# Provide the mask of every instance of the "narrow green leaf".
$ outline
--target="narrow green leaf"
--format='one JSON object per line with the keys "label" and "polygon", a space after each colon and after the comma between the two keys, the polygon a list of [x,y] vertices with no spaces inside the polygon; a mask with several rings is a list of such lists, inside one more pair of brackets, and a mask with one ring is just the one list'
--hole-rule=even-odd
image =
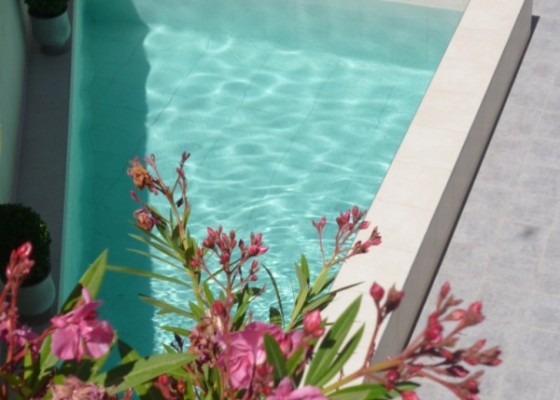
{"label": "narrow green leaf", "polygon": [[117,347],[121,360],[121,364],[123,364],[135,361],[141,359],[141,357],[132,347],[122,340],[118,338],[117,343]]}
{"label": "narrow green leaf", "polygon": [[325,308],[334,298],[335,294],[329,292],[316,298],[305,306],[302,311],[302,314],[304,314],[315,309],[319,309],[321,310]]}
{"label": "narrow green leaf", "polygon": [[306,385],[317,385],[321,378],[328,373],[342,345],[345,340],[359,310],[361,298],[359,297],[339,316],[322,340],[318,349],[315,353],[314,357],[309,367],[305,381]]}
{"label": "narrow green leaf", "polygon": [[205,316],[206,312],[203,308],[199,306],[195,303],[191,301],[190,303],[189,301],[189,306],[191,310],[191,312],[197,320],[199,320],[203,317]]}
{"label": "narrow green leaf", "polygon": [[85,381],[89,380],[92,374],[96,361],[92,359],[84,359],[79,362],[72,360],[64,361],[58,369],[57,367],[57,374],[60,374],[66,376],[72,375],[78,377],[80,380]]}
{"label": "narrow green leaf", "polygon": [[363,325],[347,342],[344,347],[337,356],[335,360],[325,374],[317,381],[316,385],[321,387],[329,382],[344,366],[355,350],[358,345],[361,338],[363,334],[364,329]]}
{"label": "narrow green leaf", "polygon": [[166,353],[177,353],[177,350],[172,347],[171,346],[164,343],[163,342],[163,347]]}
{"label": "narrow green leaf", "polygon": [[283,327],[283,321],[282,316],[280,312],[277,308],[273,307],[269,307],[269,322],[273,324],[280,326],[278,327]]}
{"label": "narrow green leaf", "polygon": [[85,272],[64,303],[61,309],[61,313],[66,313],[70,311],[81,297],[82,288],[86,286],[93,299],[96,298],[98,293],[106,270],[107,258],[108,253],[106,249],[100,255],[90,266]]}
{"label": "narrow green leaf", "polygon": [[187,337],[190,335],[191,331],[187,329],[171,326],[166,326],[168,325],[164,326],[160,326],[160,329],[176,334],[183,337]]}
{"label": "narrow green leaf", "polygon": [[353,386],[329,393],[325,394],[329,399],[338,400],[381,400],[389,398],[389,392],[383,385],[379,384],[360,384],[362,385]]}
{"label": "narrow green leaf", "polygon": [[36,386],[39,377],[40,371],[40,367],[39,363],[33,361],[32,353],[29,348],[28,343],[26,346],[26,351],[23,362],[23,373],[24,371],[23,378],[25,383],[27,387],[34,391],[37,389]]}
{"label": "narrow green leaf", "polygon": [[265,333],[264,338],[264,343],[265,351],[267,356],[267,360],[272,366],[274,370],[274,380],[277,385],[283,377],[287,376],[287,364],[286,359],[282,353],[279,345],[273,337]]}
{"label": "narrow green leaf", "polygon": [[180,263],[184,263],[183,262],[182,258],[177,255],[178,254],[170,250],[167,243],[164,245],[155,242],[134,234],[130,234],[131,237],[145,244],[150,247],[154,248],[172,258],[180,262]]}
{"label": "narrow green leaf", "polygon": [[178,315],[186,317],[191,319],[196,320],[193,314],[187,311],[177,307],[158,299],[145,295],[140,294],[139,298],[143,301],[158,308],[159,310],[157,313],[161,315],[170,313],[174,313]]}
{"label": "narrow green leaf", "polygon": [[314,296],[318,294],[324,290],[328,277],[329,270],[327,268],[323,268],[320,272],[312,287],[310,294],[312,296]]}
{"label": "narrow green leaf", "polygon": [[[141,231],[143,235],[131,234],[129,234],[130,237],[144,244],[153,243],[162,246],[167,246],[167,242],[161,237],[157,235],[150,232],[147,232],[139,228]],[[140,250],[128,249],[126,250],[132,251],[136,251],[141,252]],[[143,252],[146,253],[148,252]]]}
{"label": "narrow green leaf", "polygon": [[135,388],[139,385],[149,381],[162,374],[168,373],[194,360],[194,356],[187,354],[180,353],[157,355],[150,357],[140,359],[120,365],[104,373],[93,378],[94,383],[101,384],[108,389],[109,394],[115,394],[123,391],[131,387]]}
{"label": "narrow green leaf", "polygon": [[295,266],[296,275],[298,279],[300,290],[307,290],[309,286],[309,272],[307,262],[305,256],[302,255],[300,263],[296,263]]}
{"label": "narrow green leaf", "polygon": [[276,280],[269,269],[263,264],[262,266],[265,271],[268,275],[273,287],[278,304],[281,318],[280,326],[283,326],[284,314],[284,312],[282,300],[277,284]]}
{"label": "narrow green leaf", "polygon": [[213,304],[215,300],[215,298],[208,284],[208,282],[205,282],[201,285],[207,301],[209,305]]}
{"label": "narrow green leaf", "polygon": [[287,376],[293,376],[301,362],[303,361],[304,351],[301,347],[287,360]]}
{"label": "narrow green leaf", "polygon": [[414,382],[402,382],[395,384],[395,386],[399,391],[404,392],[409,391],[413,391],[419,387],[420,385]]}
{"label": "narrow green leaf", "polygon": [[185,282],[179,279],[156,273],[127,267],[112,265],[107,265],[107,270],[116,272],[121,273],[154,279],[174,283],[187,288],[191,288],[191,286]]}
{"label": "narrow green leaf", "polygon": [[304,254],[301,257],[300,263],[301,261],[301,266],[306,282],[306,286],[309,286],[310,280],[310,273],[308,264],[307,259]]}
{"label": "narrow green leaf", "polygon": [[150,252],[136,249],[128,248],[127,247],[127,251],[138,254],[145,257],[159,261],[174,268],[179,270],[183,270],[184,268],[182,265],[171,262],[169,259],[162,257]]}
{"label": "narrow green leaf", "polygon": [[54,354],[53,355],[51,349],[52,335],[48,335],[43,342],[39,352],[39,355],[41,362],[39,363],[41,368],[40,367],[39,379],[42,379],[48,376],[59,360]]}

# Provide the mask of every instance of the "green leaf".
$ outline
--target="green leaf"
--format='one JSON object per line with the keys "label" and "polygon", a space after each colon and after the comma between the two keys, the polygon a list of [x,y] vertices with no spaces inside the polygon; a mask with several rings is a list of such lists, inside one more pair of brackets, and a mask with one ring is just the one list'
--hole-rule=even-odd
{"label": "green leaf", "polygon": [[283,377],[287,376],[287,366],[286,359],[282,353],[279,345],[273,337],[268,334],[264,334],[264,343],[265,351],[267,356],[267,360],[272,366],[274,370],[274,376],[275,384],[278,384]]}
{"label": "green leaf", "polygon": [[161,315],[170,313],[174,313],[178,315],[186,317],[191,319],[196,320],[193,314],[187,311],[158,299],[145,295],[140,294],[139,298],[143,301],[158,308],[160,310],[156,313]]}
{"label": "green leaf", "polygon": [[130,234],[131,237],[150,247],[152,247],[157,250],[170,257],[178,261],[182,264],[183,262],[182,258],[178,257],[177,253],[174,252],[169,249],[170,244],[166,243],[163,245],[147,239],[138,235]]}
{"label": "green leaf", "polygon": [[83,381],[89,380],[93,373],[93,369],[95,365],[96,360],[91,359],[87,358],[89,359],[84,359],[79,362],[74,360],[64,361],[61,366],[57,370],[57,374],[61,374],[65,376],[73,375],[79,378]]}
{"label": "green leaf", "polygon": [[[322,292],[326,287],[328,283],[327,281],[328,279],[329,269],[327,268],[323,268],[320,272],[312,287],[310,294],[312,296],[314,296]],[[332,278],[331,281],[332,283]]]}
{"label": "green leaf", "polygon": [[309,286],[309,270],[307,261],[304,255],[302,255],[300,263],[295,265],[296,274],[297,276],[300,289],[306,290]]}
{"label": "green leaf", "polygon": [[389,395],[389,391],[381,384],[366,384],[368,383],[349,387],[330,393],[325,394],[329,399],[338,400],[382,400],[390,398]]}
{"label": "green leaf", "polygon": [[287,360],[287,376],[293,376],[303,359],[304,353],[305,355],[304,349],[300,348],[299,349],[295,351],[293,355]]}
{"label": "green leaf", "polygon": [[302,313],[304,315],[308,312],[313,310],[318,309],[322,310],[323,309],[334,299],[335,295],[334,293],[327,293],[325,294],[320,296],[316,298],[312,301],[310,302],[303,308]]}
{"label": "green leaf", "polygon": [[406,381],[408,382],[402,382],[395,384],[395,387],[401,392],[413,391],[417,389],[420,385],[414,382],[410,382]]}
{"label": "green leaf", "polygon": [[187,329],[182,328],[178,327],[170,326],[165,325],[167,326],[160,326],[159,328],[166,331],[176,334],[183,337],[187,337],[190,335],[191,331]]}
{"label": "green leaf", "polygon": [[90,266],[85,272],[66,300],[61,309],[61,313],[67,313],[72,309],[81,297],[82,293],[82,288],[86,286],[93,299],[97,297],[106,269],[108,252],[105,249],[100,255]]}
{"label": "green leaf", "polygon": [[100,384],[107,388],[110,394],[116,394],[132,387],[136,389],[137,386],[150,381],[161,374],[169,373],[178,368],[192,361],[196,358],[192,355],[179,353],[174,354],[169,354],[157,355],[140,359],[122,364],[92,379],[94,383]]}
{"label": "green leaf", "polygon": [[196,319],[199,320],[205,316],[206,312],[203,308],[199,306],[195,303],[191,301],[189,302],[189,306],[191,310],[191,312]]}
{"label": "green leaf", "polygon": [[212,305],[214,303],[215,299],[215,298],[208,284],[208,282],[204,282],[201,286],[204,293],[207,301],[209,305]]}
{"label": "green leaf", "polygon": [[278,326],[281,327],[283,326],[283,321],[282,316],[280,312],[277,308],[273,307],[269,307],[269,322]]}
{"label": "green leaf", "polygon": [[277,301],[279,306],[279,310],[281,319],[279,325],[283,327],[284,313],[282,301],[276,280],[269,269],[263,264],[262,266],[268,275],[273,287]]}
{"label": "green leaf", "polygon": [[122,273],[143,277],[165,281],[177,284],[187,288],[191,288],[192,286],[179,279],[160,274],[142,270],[120,266],[111,265],[107,265],[107,270]]}
{"label": "green leaf", "polygon": [[240,292],[236,293],[236,299],[238,306],[233,318],[234,329],[239,329],[243,324],[247,308],[250,303],[254,298],[262,293],[262,289],[261,288],[245,286]]}
{"label": "green leaf", "polygon": [[56,365],[59,360],[52,352],[51,349],[52,335],[48,335],[43,342],[39,352],[40,362],[38,363],[40,367],[39,379],[42,379],[48,376]]}
{"label": "green leaf", "polygon": [[358,345],[363,334],[364,327],[362,326],[347,342],[344,347],[337,356],[335,360],[330,367],[322,377],[317,381],[316,386],[321,387],[329,382],[344,366],[344,365],[352,355]]}
{"label": "green leaf", "polygon": [[40,367],[39,363],[33,361],[33,357],[28,344],[26,344],[26,350],[23,362],[23,373],[24,371],[23,378],[25,383],[27,387],[34,391],[38,388],[36,386],[40,371]]}
{"label": "green leaf", "polygon": [[168,259],[163,257],[158,256],[150,252],[141,250],[128,248],[127,251],[138,254],[145,257],[159,261],[174,268],[179,270],[183,270],[183,266],[172,262]]}
{"label": "green leaf", "polygon": [[317,386],[317,383],[320,382],[325,375],[329,374],[333,363],[342,345],[345,340],[359,310],[361,298],[359,297],[339,316],[322,340],[318,349],[315,353],[314,357],[309,367],[305,382],[306,385],[310,385]]}

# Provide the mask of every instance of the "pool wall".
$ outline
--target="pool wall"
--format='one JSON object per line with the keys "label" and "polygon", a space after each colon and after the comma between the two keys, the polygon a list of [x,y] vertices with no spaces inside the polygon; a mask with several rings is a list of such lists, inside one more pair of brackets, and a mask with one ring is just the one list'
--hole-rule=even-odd
{"label": "pool wall", "polygon": [[376,359],[381,360],[398,353],[406,344],[438,268],[491,135],[530,36],[532,13],[532,0],[470,0],[459,25],[426,94],[368,213],[367,219],[379,227],[383,237],[383,244],[362,257],[355,257],[343,266],[335,281],[335,288],[362,281],[362,285],[344,292],[324,314],[331,320],[340,314],[356,296],[364,295],[355,329],[363,323],[366,327],[362,342],[347,365],[346,372],[361,366],[373,329],[372,304],[367,292],[374,280],[387,288],[394,284],[405,291],[405,298],[400,307],[382,327]]}
{"label": "pool wall", "polygon": [[17,0],[5,0],[0,3],[0,25],[1,29],[0,40],[0,58],[2,65],[0,69],[0,203],[13,201],[13,189],[17,175],[17,166],[19,151],[19,142],[21,134],[21,117],[23,108],[27,54],[27,48],[24,13],[21,2]]}

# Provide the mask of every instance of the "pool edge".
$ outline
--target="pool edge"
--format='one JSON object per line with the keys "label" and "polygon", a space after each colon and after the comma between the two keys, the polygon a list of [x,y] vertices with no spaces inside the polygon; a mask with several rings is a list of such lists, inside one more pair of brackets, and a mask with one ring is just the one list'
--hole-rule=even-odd
{"label": "pool edge", "polygon": [[356,325],[365,324],[364,338],[344,370],[351,371],[361,366],[373,329],[373,305],[367,293],[372,282],[376,281],[387,288],[394,284],[405,291],[406,295],[400,307],[381,329],[378,349],[375,358],[380,360],[398,353],[406,345],[440,263],[486,148],[530,36],[532,11],[532,0],[497,0],[491,3],[480,0],[470,0],[465,12],[437,71],[368,213],[367,219],[380,228],[384,243],[363,256],[353,258],[343,266],[334,283],[334,289],[359,281],[364,284],[340,294],[324,314],[330,320],[336,317],[359,295],[364,296]]}

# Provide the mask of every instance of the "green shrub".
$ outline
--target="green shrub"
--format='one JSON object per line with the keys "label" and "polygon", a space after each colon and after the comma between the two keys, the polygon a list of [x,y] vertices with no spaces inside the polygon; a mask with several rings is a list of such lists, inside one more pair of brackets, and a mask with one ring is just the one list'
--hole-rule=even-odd
{"label": "green shrub", "polygon": [[27,241],[31,242],[33,246],[32,259],[35,260],[35,264],[26,280],[23,282],[23,286],[31,285],[39,282],[46,278],[50,272],[50,250],[51,238],[46,224],[39,215],[39,214],[29,207],[19,204],[0,204],[0,278],[6,282],[5,269],[10,257],[11,251]]}
{"label": "green shrub", "polygon": [[55,17],[63,13],[67,8],[68,0],[24,0],[27,5],[29,14],[35,17]]}

